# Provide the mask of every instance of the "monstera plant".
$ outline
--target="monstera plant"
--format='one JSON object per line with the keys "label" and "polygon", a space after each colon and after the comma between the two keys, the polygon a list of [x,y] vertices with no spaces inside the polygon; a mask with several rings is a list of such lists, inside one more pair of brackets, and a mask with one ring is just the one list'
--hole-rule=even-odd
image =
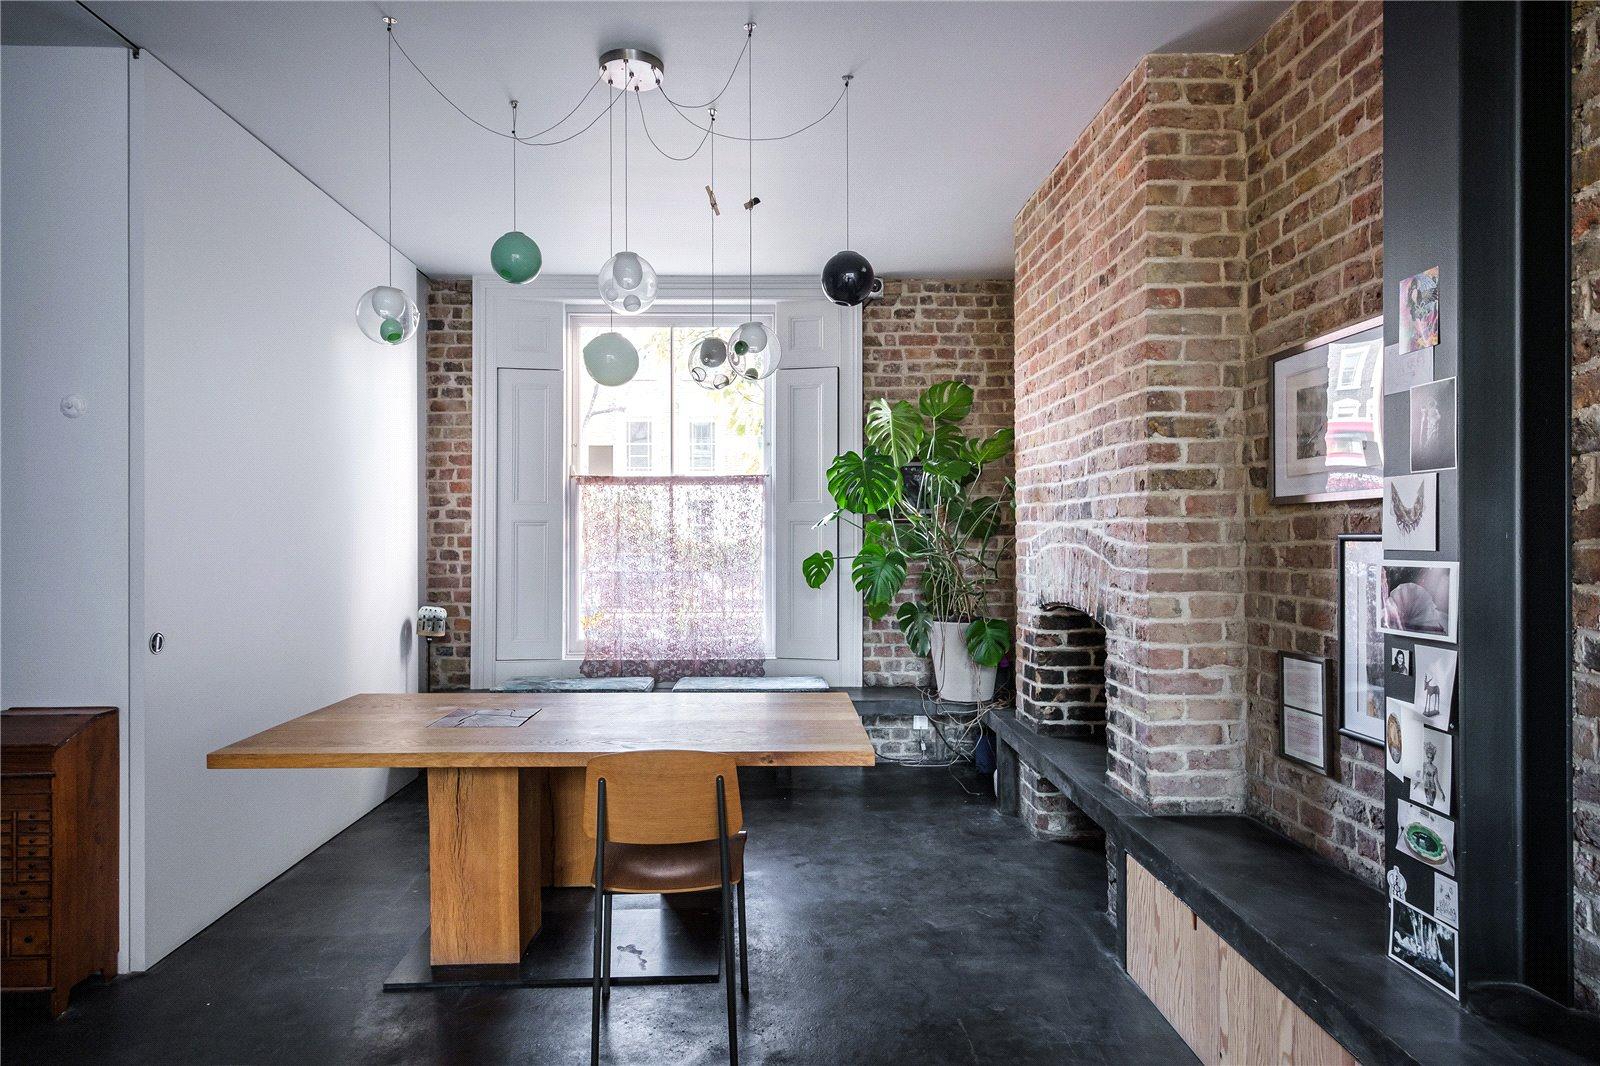
{"label": "monstera plant", "polygon": [[[808,585],[820,588],[844,562],[871,618],[879,619],[895,609],[895,619],[909,646],[918,654],[933,656],[941,698],[957,702],[980,702],[993,696],[995,669],[1013,645],[1009,622],[991,613],[1000,560],[1009,549],[1014,487],[1009,477],[992,485],[983,472],[1012,452],[1013,432],[1005,428],[983,437],[965,435],[962,427],[973,406],[973,389],[963,382],[949,379],[930,386],[915,403],[878,398],[867,407],[865,449],[836,456],[827,471],[828,486],[836,508],[818,524],[843,521],[862,530],[862,545],[856,556],[839,559],[830,550],[812,554],[801,565]],[[910,581],[916,594],[894,609],[895,600]]]}

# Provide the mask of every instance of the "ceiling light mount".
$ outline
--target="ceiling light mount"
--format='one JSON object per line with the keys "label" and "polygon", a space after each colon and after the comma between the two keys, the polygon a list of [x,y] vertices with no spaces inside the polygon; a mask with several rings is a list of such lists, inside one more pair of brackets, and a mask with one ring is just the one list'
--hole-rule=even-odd
{"label": "ceiling light mount", "polygon": [[612,49],[601,54],[599,58],[600,78],[613,89],[632,91],[636,93],[658,89],[663,83],[665,70],[664,63],[657,55],[639,48],[625,47]]}

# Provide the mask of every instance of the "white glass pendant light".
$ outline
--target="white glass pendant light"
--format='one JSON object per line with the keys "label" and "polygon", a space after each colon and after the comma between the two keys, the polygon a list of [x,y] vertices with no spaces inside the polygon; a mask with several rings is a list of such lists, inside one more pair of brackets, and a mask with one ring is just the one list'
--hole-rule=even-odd
{"label": "white glass pendant light", "polygon": [[[713,391],[725,388],[735,381],[735,368],[731,359],[727,341],[716,333],[716,278],[715,235],[717,211],[713,205],[711,209],[711,309],[712,332],[694,345],[689,354],[689,376],[700,387]],[[715,108],[710,108],[710,157],[711,179],[708,189],[715,189]]]}
{"label": "white glass pendant light", "polygon": [[753,157],[755,140],[753,136],[753,23],[746,24],[747,40],[747,140],[747,276],[748,298],[747,320],[735,329],[729,345],[733,372],[736,378],[748,381],[764,380],[777,370],[781,357],[777,335],[755,319],[753,300],[753,227],[754,211],[759,202],[753,191]]}
{"label": "white glass pendant light", "polygon": [[376,342],[392,346],[402,343],[415,335],[420,321],[420,313],[415,303],[408,294],[393,285],[392,211],[392,62],[394,17],[385,17],[388,72],[387,81],[388,121],[388,230],[385,240],[388,263],[389,283],[375,287],[362,294],[355,309],[357,325],[365,336]]}
{"label": "white glass pendant light", "polygon": [[656,272],[647,260],[636,252],[628,250],[628,132],[629,121],[628,90],[624,89],[624,250],[613,254],[602,267],[598,276],[598,290],[602,299],[612,311],[627,315],[636,315],[648,309],[656,299],[658,284]]}

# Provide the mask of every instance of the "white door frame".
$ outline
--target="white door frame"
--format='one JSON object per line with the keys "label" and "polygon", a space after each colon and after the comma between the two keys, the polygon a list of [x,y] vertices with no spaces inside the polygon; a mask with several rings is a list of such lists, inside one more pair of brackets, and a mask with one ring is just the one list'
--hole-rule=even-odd
{"label": "white door frame", "polygon": [[[543,275],[526,285],[514,286],[491,274],[473,277],[472,466],[471,683],[474,689],[495,685],[495,618],[491,560],[496,547],[489,493],[495,492],[496,444],[495,423],[484,400],[495,383],[500,365],[484,344],[492,295],[514,293],[536,299],[564,302],[569,312],[602,310],[593,275]],[[839,385],[841,451],[862,448],[862,329],[859,308],[846,316]],[[841,673],[846,685],[860,686],[862,677],[863,616],[860,594],[840,576],[839,644]],[[708,278],[671,276],[660,278],[655,306],[664,310],[705,306],[710,292]],[[757,277],[752,296],[759,302],[818,299],[820,286],[812,275]],[[860,547],[860,533],[854,527],[839,523],[841,555],[853,555]],[[570,452],[570,443],[563,439],[563,458]],[[740,301],[734,300],[726,306],[734,310]]]}

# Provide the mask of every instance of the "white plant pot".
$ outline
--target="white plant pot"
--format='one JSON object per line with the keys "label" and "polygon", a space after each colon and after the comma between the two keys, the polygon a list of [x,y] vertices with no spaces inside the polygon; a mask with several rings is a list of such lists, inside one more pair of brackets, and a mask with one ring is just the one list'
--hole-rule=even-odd
{"label": "white plant pot", "polygon": [[930,651],[934,666],[940,700],[959,703],[980,703],[992,699],[995,687],[997,668],[977,665],[969,656],[966,649],[966,631],[969,623],[953,622],[934,622],[931,626]]}

